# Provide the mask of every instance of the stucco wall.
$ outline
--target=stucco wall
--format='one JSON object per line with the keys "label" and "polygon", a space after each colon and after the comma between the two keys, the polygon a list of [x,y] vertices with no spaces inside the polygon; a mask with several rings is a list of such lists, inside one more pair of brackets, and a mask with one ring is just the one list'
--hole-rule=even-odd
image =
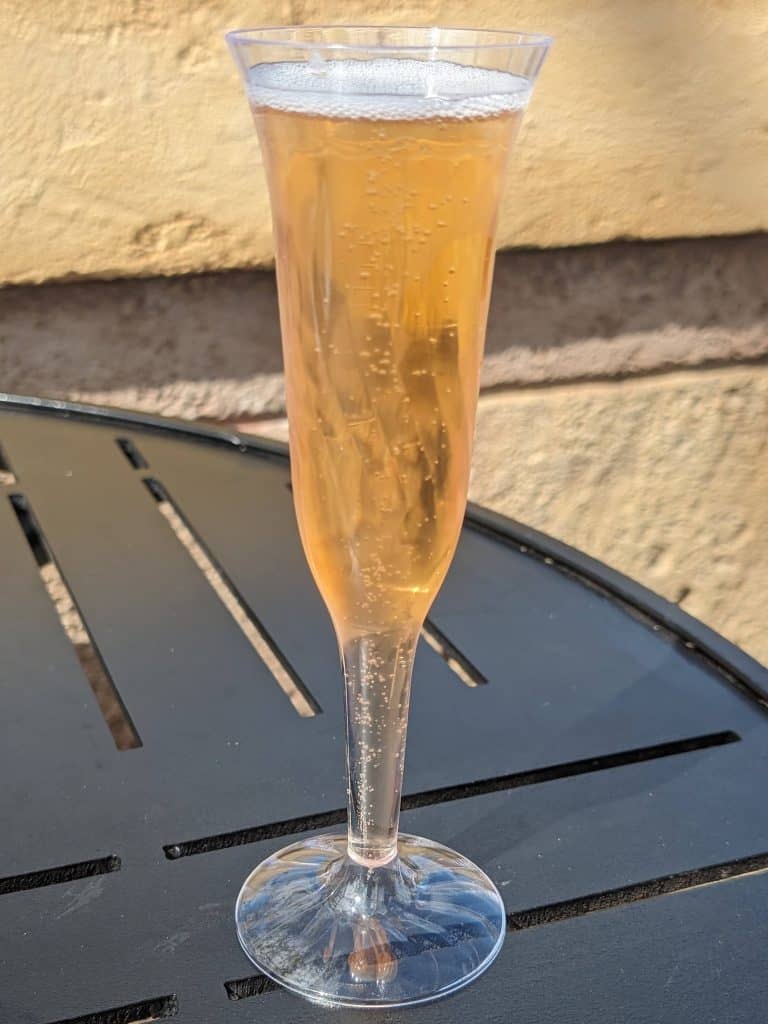
{"label": "stucco wall", "polygon": [[[737,238],[613,244],[579,249],[503,252],[497,259],[482,378],[484,390],[650,374],[677,368],[720,365],[768,359],[768,234]],[[57,284],[0,288],[0,390],[46,395],[116,405],[187,418],[251,419],[282,414],[284,404],[282,366],[274,275],[263,270],[161,279]]]}
{"label": "stucco wall", "polygon": [[238,25],[328,20],[511,27],[549,31],[558,38],[541,78],[509,177],[499,235],[502,246],[566,246],[629,236],[645,238],[731,234],[768,228],[768,4],[761,0],[593,0],[423,0],[417,3],[347,0],[207,0],[84,0],[73,5],[54,0],[8,0],[0,10],[0,118],[4,136],[0,154],[0,282],[33,282],[85,275],[102,277],[171,274],[265,264],[271,259],[268,210],[258,146],[221,31]]}

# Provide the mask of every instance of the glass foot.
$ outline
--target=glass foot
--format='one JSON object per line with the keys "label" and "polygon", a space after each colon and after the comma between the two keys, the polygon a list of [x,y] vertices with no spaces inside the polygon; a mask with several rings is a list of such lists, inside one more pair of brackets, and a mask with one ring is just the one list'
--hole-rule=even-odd
{"label": "glass foot", "polygon": [[324,835],[293,844],[266,859],[246,879],[236,903],[236,926],[242,947],[259,970],[284,987],[315,1002],[330,1006],[400,1006],[428,1001],[448,994],[468,984],[491,964],[501,948],[505,932],[505,912],[497,888],[480,869],[464,857],[437,843],[406,835],[399,836],[399,857],[384,866],[369,869],[347,858],[347,836]]}

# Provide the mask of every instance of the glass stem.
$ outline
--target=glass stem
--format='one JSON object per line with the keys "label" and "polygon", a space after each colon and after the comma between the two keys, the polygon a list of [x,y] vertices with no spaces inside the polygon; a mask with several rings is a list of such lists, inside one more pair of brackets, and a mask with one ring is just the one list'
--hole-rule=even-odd
{"label": "glass stem", "polygon": [[348,853],[353,860],[372,868],[390,862],[397,854],[397,839],[412,669],[419,632],[418,626],[399,630],[358,636],[342,644],[342,658],[345,680],[348,789]]}

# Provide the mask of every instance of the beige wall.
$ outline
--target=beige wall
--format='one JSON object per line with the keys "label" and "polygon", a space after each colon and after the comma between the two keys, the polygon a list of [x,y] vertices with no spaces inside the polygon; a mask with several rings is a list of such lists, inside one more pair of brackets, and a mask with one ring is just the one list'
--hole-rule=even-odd
{"label": "beige wall", "polygon": [[[499,392],[533,386],[542,387],[577,381],[660,374],[671,370],[768,361],[768,234],[745,237],[614,244],[571,249],[507,251],[497,256],[481,383],[485,391]],[[281,415],[284,409],[283,373],[274,274],[262,271],[239,272],[136,280],[75,282],[0,289],[0,390],[121,406],[191,419],[248,420]],[[507,442],[502,433],[498,440],[500,458]]]}
{"label": "beige wall", "polygon": [[509,179],[499,239],[503,245],[548,246],[581,244],[625,236],[648,238],[729,234],[768,228],[768,4],[763,0],[427,0],[417,3],[289,0],[80,0],[7,0],[0,8],[0,190],[0,282],[32,282],[86,275],[103,277],[177,273],[260,264],[270,260],[269,217],[256,140],[220,33],[236,25],[315,20],[430,22],[539,29],[554,33],[558,40],[543,74]]}

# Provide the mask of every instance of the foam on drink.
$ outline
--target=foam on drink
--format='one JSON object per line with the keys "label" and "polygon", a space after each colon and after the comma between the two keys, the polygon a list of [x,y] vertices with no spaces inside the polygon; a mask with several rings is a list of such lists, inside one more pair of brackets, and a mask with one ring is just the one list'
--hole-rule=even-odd
{"label": "foam on drink", "polygon": [[365,60],[354,59],[264,63],[251,67],[248,80],[248,94],[252,106],[322,117],[349,119],[404,120],[442,118],[459,119],[488,117],[525,108],[530,94],[530,85],[525,79],[507,72],[461,65],[453,62],[390,58]]}

